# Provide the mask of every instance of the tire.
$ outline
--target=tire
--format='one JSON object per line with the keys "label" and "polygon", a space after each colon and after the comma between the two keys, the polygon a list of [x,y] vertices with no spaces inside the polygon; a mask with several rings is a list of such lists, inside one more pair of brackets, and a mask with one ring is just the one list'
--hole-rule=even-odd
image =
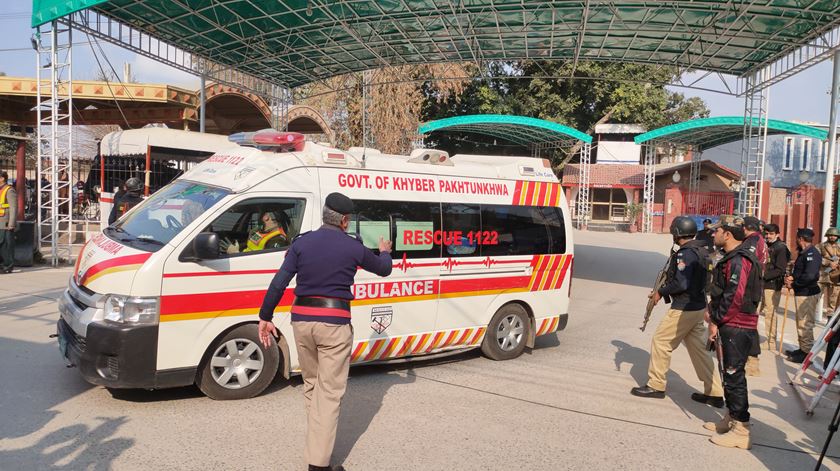
{"label": "tire", "polygon": [[199,371],[197,385],[204,394],[214,400],[231,400],[251,398],[263,392],[273,380],[279,367],[280,359],[279,348],[273,338],[268,350],[260,343],[258,335],[258,327],[255,323],[237,327],[218,339],[209,347]]}
{"label": "tire", "polygon": [[481,346],[482,353],[489,358],[497,361],[514,359],[523,353],[530,333],[530,319],[525,309],[517,304],[509,304],[500,308],[493,317],[489,324]]}

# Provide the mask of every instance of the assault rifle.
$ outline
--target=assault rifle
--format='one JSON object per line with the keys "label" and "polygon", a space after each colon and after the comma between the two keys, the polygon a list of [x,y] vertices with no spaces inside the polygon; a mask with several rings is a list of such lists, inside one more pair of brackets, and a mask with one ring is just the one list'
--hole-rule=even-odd
{"label": "assault rifle", "polygon": [[[676,252],[672,246],[670,254],[665,264],[658,274],[653,286],[653,292],[658,291],[665,283],[669,266],[672,258]],[[644,332],[649,321],[653,309],[655,305],[653,297],[648,299],[648,300],[642,326],[639,329]]]}

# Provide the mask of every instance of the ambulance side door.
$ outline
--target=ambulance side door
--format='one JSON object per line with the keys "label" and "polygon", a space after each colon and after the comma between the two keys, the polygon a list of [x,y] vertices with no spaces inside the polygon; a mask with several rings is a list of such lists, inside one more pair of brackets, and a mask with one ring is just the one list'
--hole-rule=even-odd
{"label": "ambulance side door", "polygon": [[363,244],[378,253],[378,243],[380,236],[393,242],[393,270],[390,276],[383,278],[361,269],[355,277],[353,311],[353,322],[356,343],[352,358],[354,362],[371,361],[422,354],[429,345],[436,322],[438,297],[440,252],[441,246],[433,242],[433,234],[440,229],[440,205],[436,202],[376,200],[354,198],[355,209],[348,232],[361,238]]}
{"label": "ambulance side door", "polygon": [[[220,333],[230,326],[246,321],[255,321],[269,283],[282,263],[287,249],[296,235],[311,230],[311,214],[315,209],[315,196],[307,193],[268,192],[263,191],[241,195],[201,222],[165,263],[162,283],[160,336],[158,356],[158,369],[196,366],[208,344]],[[215,233],[222,242],[218,258],[197,260],[191,245],[199,233]],[[293,296],[284,297],[276,310],[275,323],[285,334],[290,333],[288,313]],[[249,247],[248,240],[256,233],[276,234],[275,223],[286,235],[266,238],[261,248]]]}

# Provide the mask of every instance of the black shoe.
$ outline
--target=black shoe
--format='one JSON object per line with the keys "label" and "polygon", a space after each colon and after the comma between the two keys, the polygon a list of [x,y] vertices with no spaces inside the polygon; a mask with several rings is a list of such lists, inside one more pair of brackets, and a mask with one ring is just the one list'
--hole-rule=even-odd
{"label": "black shoe", "polygon": [[312,464],[308,465],[308,471],[345,471],[344,467],[340,465],[330,466],[319,466],[311,465]]}
{"label": "black shoe", "polygon": [[788,355],[787,360],[793,363],[799,363],[799,364],[803,363],[803,362],[807,355],[806,353],[800,350],[797,354],[797,352],[791,353],[793,354]]}
{"label": "black shoe", "polygon": [[796,354],[802,354],[806,353],[804,352],[799,348],[792,350],[785,350],[785,355],[790,356]]}
{"label": "black shoe", "polygon": [[646,385],[642,387],[635,387],[631,389],[631,394],[635,396],[649,398],[665,398],[665,391],[656,390]]}
{"label": "black shoe", "polygon": [[724,398],[717,396],[709,396],[704,394],[698,393],[691,393],[691,399],[697,402],[703,403],[712,406],[716,408],[720,408],[724,407]]}

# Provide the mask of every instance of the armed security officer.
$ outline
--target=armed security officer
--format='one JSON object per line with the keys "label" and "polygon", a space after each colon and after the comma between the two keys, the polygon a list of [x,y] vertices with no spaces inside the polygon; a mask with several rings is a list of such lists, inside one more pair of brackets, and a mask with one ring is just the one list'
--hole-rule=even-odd
{"label": "armed security officer", "polygon": [[764,315],[768,347],[771,351],[776,349],[776,332],[777,324],[775,316],[781,295],[781,289],[784,284],[785,271],[790,259],[790,252],[785,243],[779,238],[779,227],[775,224],[766,224],[765,229],[769,255],[768,260],[765,264],[763,274],[764,288],[762,314]]}
{"label": "armed security officer", "polygon": [[706,306],[705,288],[710,258],[703,241],[694,239],[698,229],[694,220],[684,215],[673,219],[670,229],[674,242],[681,247],[672,258],[664,286],[650,294],[656,304],[662,298],[672,298],[671,307],[655,332],[651,344],[648,382],[645,386],[631,388],[631,394],[641,397],[665,398],[666,374],[669,369],[672,352],[678,347],[681,342],[685,344],[697,375],[704,385],[704,393],[692,393],[692,400],[723,408],[723,392],[719,377],[716,373],[712,357],[706,348],[706,329],[703,323]]}
{"label": "armed security officer", "polygon": [[810,228],[802,228],[797,231],[797,242],[799,253],[794,265],[792,276],[786,277],[785,282],[787,287],[794,290],[795,298],[799,349],[786,351],[789,361],[801,364],[814,343],[813,331],[816,317],[816,312],[820,291],[818,284],[820,268],[822,263],[822,258],[819,252],[812,244],[814,233]]}
{"label": "armed security officer", "polygon": [[115,195],[115,200],[108,221],[109,225],[113,223],[132,208],[143,201],[141,194],[143,187],[143,183],[137,177],[132,177],[125,182],[126,192],[117,198]]}
{"label": "armed security officer", "polygon": [[743,227],[743,220],[738,217],[718,223],[715,234],[715,245],[723,249],[724,255],[713,270],[709,310],[706,320],[709,324],[709,339],[719,341],[722,348],[724,379],[724,392],[728,411],[719,423],[707,422],[703,427],[718,433],[709,440],[720,446],[749,449],[751,445],[749,422],[750,417],[745,367],[748,356],[757,340],[757,309],[762,293],[762,283],[759,262],[750,249],[741,243],[746,237]]}
{"label": "armed security officer", "polygon": [[[756,257],[760,264],[756,269],[763,271],[763,267],[768,258],[768,252],[767,245],[760,231],[762,224],[758,218],[749,216],[743,218],[743,229],[745,234],[745,238],[742,244],[744,248],[750,250]],[[752,348],[745,368],[747,376],[760,376],[760,372],[758,355],[760,354],[760,339],[756,335],[755,342]]]}
{"label": "armed security officer", "polygon": [[17,195],[13,186],[8,183],[8,174],[4,171],[0,171],[0,273],[7,274],[13,272],[14,258],[14,232],[17,226]]}
{"label": "armed security officer", "polygon": [[267,348],[270,344],[270,335],[278,336],[272,321],[273,313],[291,279],[296,275],[295,300],[291,309],[291,319],[304,385],[304,399],[308,422],[304,456],[309,464],[309,470],[342,470],[342,466],[330,467],[330,460],[335,442],[340,403],[346,389],[353,335],[351,323],[350,302],[353,298],[351,289],[358,266],[385,278],[392,272],[391,241],[379,240],[379,257],[355,239],[345,233],[354,207],[352,200],[339,193],[332,193],[326,197],[322,228],[301,236],[291,245],[280,269],[271,283],[260,310],[259,330],[261,341]]}
{"label": "armed security officer", "polygon": [[823,314],[826,318],[830,318],[838,306],[837,302],[840,295],[840,284],[837,283],[837,276],[840,272],[840,244],[838,244],[838,238],[840,238],[840,230],[834,227],[830,227],[825,233],[826,241],[818,245],[818,249],[822,257],[819,285],[821,289],[823,297]]}

